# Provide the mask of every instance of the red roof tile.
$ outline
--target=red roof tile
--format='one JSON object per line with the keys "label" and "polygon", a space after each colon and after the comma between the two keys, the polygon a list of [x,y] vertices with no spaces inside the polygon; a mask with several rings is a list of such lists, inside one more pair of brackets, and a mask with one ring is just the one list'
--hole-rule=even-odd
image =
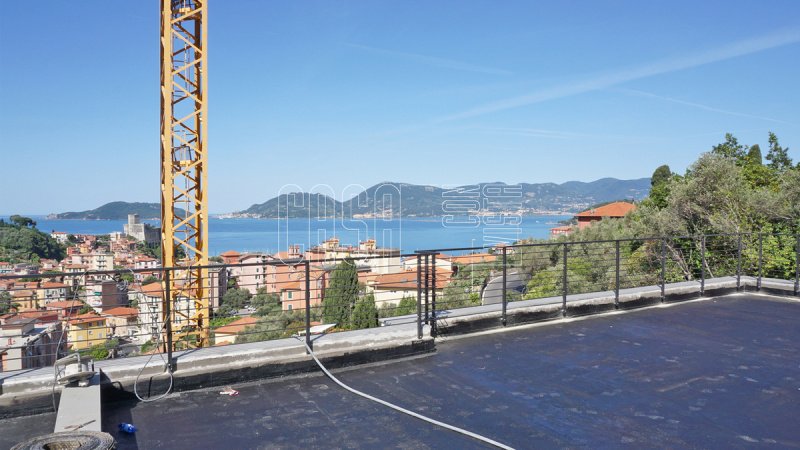
{"label": "red roof tile", "polygon": [[634,204],[626,202],[615,202],[599,207],[584,211],[576,215],[576,217],[602,217],[619,218],[623,217],[630,212],[637,208]]}
{"label": "red roof tile", "polygon": [[236,334],[244,331],[247,327],[252,326],[256,324],[259,318],[248,316],[237,320],[229,324],[218,328],[214,330],[215,333],[220,334]]}
{"label": "red roof tile", "polygon": [[84,303],[80,301],[76,300],[66,300],[62,301],[51,302],[44,306],[48,309],[63,309],[70,308],[83,307]]}
{"label": "red roof tile", "polygon": [[72,325],[88,323],[96,322],[101,321],[105,322],[105,318],[99,315],[96,312],[92,311],[85,314],[75,316],[69,320],[69,324]]}
{"label": "red roof tile", "polygon": [[154,282],[147,284],[140,287],[137,290],[151,297],[156,297],[163,298],[163,287],[161,282]]}
{"label": "red roof tile", "polygon": [[138,316],[138,311],[136,308],[124,307],[116,307],[103,311],[103,315],[107,315],[119,317],[134,317]]}

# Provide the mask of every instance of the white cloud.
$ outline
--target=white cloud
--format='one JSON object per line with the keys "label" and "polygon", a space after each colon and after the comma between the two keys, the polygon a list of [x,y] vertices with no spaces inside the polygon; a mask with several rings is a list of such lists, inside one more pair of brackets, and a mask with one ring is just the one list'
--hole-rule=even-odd
{"label": "white cloud", "polygon": [[678,104],[684,105],[711,112],[715,112],[728,115],[756,119],[784,124],[790,124],[790,123],[780,120],[768,117],[736,112],[717,108],[706,105],[673,98],[633,89],[619,88],[615,89],[615,90],[620,92],[649,98],[657,99]]}
{"label": "white cloud", "polygon": [[554,86],[524,95],[496,101],[437,119],[437,123],[459,120],[525,106],[549,100],[557,99],[606,88],[635,80],[705,65],[800,42],[800,29],[789,29],[739,41],[720,47],[684,56],[664,59],[633,67],[597,75],[571,83]]}

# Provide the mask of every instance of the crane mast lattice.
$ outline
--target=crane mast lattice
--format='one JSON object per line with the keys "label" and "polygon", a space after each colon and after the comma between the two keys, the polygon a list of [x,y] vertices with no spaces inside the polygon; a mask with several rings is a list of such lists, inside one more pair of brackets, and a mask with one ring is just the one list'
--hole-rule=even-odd
{"label": "crane mast lattice", "polygon": [[[208,345],[208,325],[209,311],[207,270],[201,267],[208,264],[207,238],[208,234],[207,177],[207,100],[206,54],[207,42],[207,0],[161,0],[161,152],[162,260],[163,266],[176,268],[165,281],[165,302],[162,306],[163,321],[170,321],[174,343],[184,342],[191,347]],[[178,308],[179,303],[189,307]]]}

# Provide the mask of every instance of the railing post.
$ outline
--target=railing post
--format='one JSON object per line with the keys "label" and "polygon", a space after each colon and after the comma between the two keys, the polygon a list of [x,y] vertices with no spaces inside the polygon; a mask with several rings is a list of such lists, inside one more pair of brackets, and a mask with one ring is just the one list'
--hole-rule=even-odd
{"label": "railing post", "polygon": [[661,302],[663,303],[665,300],[665,294],[666,272],[666,246],[667,248],[666,242],[667,238],[663,238],[661,242],[661,272],[660,276],[661,286]]}
{"label": "railing post", "polygon": [[[311,318],[310,309],[311,287],[310,280],[310,262],[306,259],[304,268],[305,274],[305,339],[306,345],[311,349],[313,345],[311,338],[310,326]],[[308,349],[306,350],[308,353]]]}
{"label": "railing post", "polygon": [[425,289],[424,293],[425,299],[425,323],[430,325],[429,297],[429,277],[430,273],[429,266],[429,254],[426,253],[424,256],[424,273]]}
{"label": "railing post", "polygon": [[437,333],[436,294],[436,289],[437,287],[436,282],[436,253],[431,254],[431,264],[432,262],[431,275],[432,290],[431,297],[431,332],[433,337],[436,337]]}
{"label": "railing post", "polygon": [[757,287],[757,291],[761,290],[763,271],[763,233],[759,232],[758,237],[759,237],[758,250],[758,268]]}
{"label": "railing post", "polygon": [[737,242],[737,269],[736,273],[737,281],[737,292],[741,290],[741,281],[742,259],[742,234],[739,232]]}
{"label": "railing post", "polygon": [[800,233],[796,237],[796,249],[795,247],[796,253],[795,272],[794,295],[797,296],[800,292]]}
{"label": "railing post", "polygon": [[420,254],[417,254],[416,259],[417,257],[417,274],[416,279],[417,283],[417,331],[418,339],[422,339],[423,335],[422,318],[422,276],[421,278],[422,270],[421,264],[422,260]]}
{"label": "railing post", "polygon": [[614,301],[615,309],[619,309],[619,303],[620,281],[620,241],[616,239],[615,244],[615,299]]}
{"label": "railing post", "polygon": [[706,273],[706,235],[702,235],[701,242],[701,280],[700,295],[704,296],[705,281]]}
{"label": "railing post", "polygon": [[172,306],[171,289],[171,278],[169,269],[165,269],[164,274],[165,291],[164,294],[164,311],[163,320],[165,320],[166,347],[167,357],[167,368],[171,374],[173,370],[173,342],[172,323],[171,310]]}
{"label": "railing post", "polygon": [[562,282],[562,316],[566,318],[567,310],[568,281],[567,263],[568,265],[568,244],[564,242],[563,251],[563,259]]}
{"label": "railing post", "polygon": [[502,250],[502,311],[502,315],[501,322],[504,327],[507,323],[507,247],[503,245]]}

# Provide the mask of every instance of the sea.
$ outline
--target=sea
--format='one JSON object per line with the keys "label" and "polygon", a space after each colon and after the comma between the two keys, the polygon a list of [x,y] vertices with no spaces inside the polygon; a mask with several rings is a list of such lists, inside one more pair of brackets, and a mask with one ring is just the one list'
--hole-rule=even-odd
{"label": "sea", "polygon": [[[370,238],[377,240],[377,246],[399,248],[404,253],[425,250],[490,246],[503,242],[509,243],[524,238],[548,239],[550,228],[558,226],[558,222],[572,217],[564,215],[532,215],[528,216],[506,216],[502,218],[491,216],[385,219],[287,219],[211,218],[209,222],[209,250],[211,255],[217,255],[225,251],[252,252],[259,251],[271,253],[286,250],[290,244],[298,244],[306,248],[316,245],[332,237],[338,238],[341,245],[356,244]],[[74,234],[107,234],[113,232],[122,232],[126,220],[59,220],[49,219],[45,216],[26,216],[36,220],[38,230],[46,232],[59,231]],[[154,226],[159,226],[159,220],[144,220]],[[0,216],[7,221],[9,216]]]}

